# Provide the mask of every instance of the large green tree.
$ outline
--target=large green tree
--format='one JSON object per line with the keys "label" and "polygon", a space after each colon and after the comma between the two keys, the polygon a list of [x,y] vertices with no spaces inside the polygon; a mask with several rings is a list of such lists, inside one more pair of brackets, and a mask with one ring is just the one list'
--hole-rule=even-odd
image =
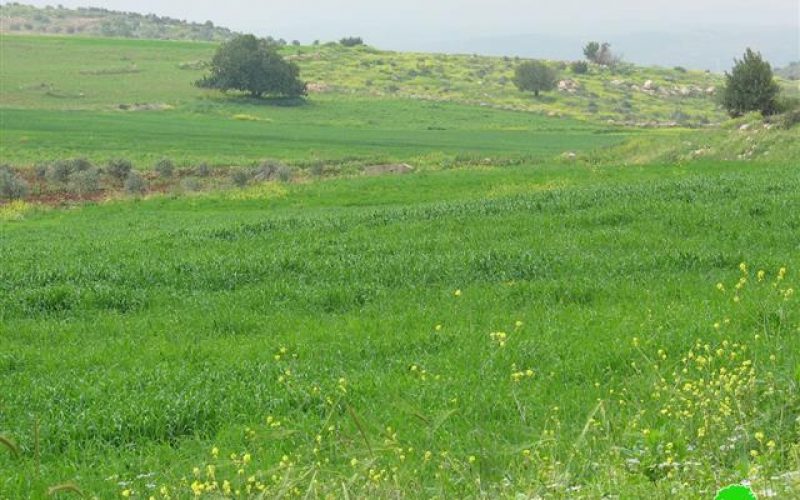
{"label": "large green tree", "polygon": [[741,60],[735,60],[735,64],[731,72],[726,74],[726,84],[721,96],[722,103],[732,117],[736,117],[751,111],[759,111],[764,115],[769,115],[777,112],[777,101],[780,91],[780,87],[774,79],[772,69],[769,63],[762,58],[761,54],[748,48]]}
{"label": "large green tree", "polygon": [[255,97],[266,95],[298,97],[306,94],[306,84],[299,79],[299,66],[284,59],[279,53],[275,44],[263,39],[259,39],[252,35],[241,35],[221,45],[213,57],[211,64],[211,73],[196,83],[199,87],[219,89],[223,91],[236,90],[246,92]]}
{"label": "large green tree", "polygon": [[540,92],[548,91],[554,89],[556,85],[557,75],[554,69],[553,69],[546,64],[540,61],[527,61],[519,65],[515,71],[514,82],[519,90],[534,92],[535,96],[539,96]]}

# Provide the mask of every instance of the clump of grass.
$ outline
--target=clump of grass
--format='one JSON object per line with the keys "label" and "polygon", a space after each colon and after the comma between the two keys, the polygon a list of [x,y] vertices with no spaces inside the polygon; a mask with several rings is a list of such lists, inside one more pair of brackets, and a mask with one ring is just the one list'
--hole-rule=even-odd
{"label": "clump of grass", "polygon": [[83,498],[87,496],[76,484],[72,483],[64,483],[60,484],[51,486],[47,489],[47,496],[54,496],[58,495],[62,493],[71,493]]}
{"label": "clump of grass", "polygon": [[10,452],[14,457],[19,458],[20,454],[20,450],[16,443],[9,438],[3,435],[0,435],[0,444]]}

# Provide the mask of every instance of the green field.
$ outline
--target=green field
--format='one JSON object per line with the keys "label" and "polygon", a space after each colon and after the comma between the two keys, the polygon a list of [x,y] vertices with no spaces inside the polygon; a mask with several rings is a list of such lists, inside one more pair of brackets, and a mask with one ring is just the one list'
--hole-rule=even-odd
{"label": "green field", "polygon": [[181,165],[191,166],[203,161],[216,165],[249,165],[265,158],[293,161],[318,159],[324,161],[358,160],[362,162],[401,161],[426,164],[459,155],[509,158],[550,158],[568,151],[584,150],[617,143],[629,133],[622,131],[606,131],[599,127],[568,120],[554,120],[522,113],[480,109],[461,105],[397,100],[338,99],[325,97],[298,107],[253,106],[209,102],[203,112],[171,111],[128,112],[116,111],[73,111],[10,109],[2,110],[4,139],[0,147],[0,156],[19,165],[82,156],[101,164],[109,158],[122,156],[131,159],[141,168],[148,168],[158,159],[167,156]]}
{"label": "green field", "polygon": [[[236,473],[243,453],[252,455],[245,474],[268,486],[268,496],[295,490],[338,495],[511,496],[515,493],[565,495],[575,486],[587,498],[613,490],[625,497],[662,495],[677,487],[691,497],[748,476],[748,467],[774,475],[798,466],[790,447],[797,437],[800,308],[786,290],[797,283],[800,176],[795,168],[699,163],[690,167],[605,168],[541,167],[455,171],[401,177],[334,181],[188,198],[123,202],[29,215],[23,223],[4,225],[0,241],[2,410],[0,428],[19,443],[25,459],[0,454],[2,496],[40,495],[51,484],[69,481],[105,498],[127,489],[147,498],[149,484],[189,492],[193,468],[216,463],[218,480],[247,481]],[[681,389],[670,387],[659,401],[651,396],[661,374],[668,376],[697,340],[726,353],[712,363],[715,370],[751,359],[757,378],[753,385],[722,389],[737,411],[723,417],[715,403],[691,418],[660,416],[662,405],[681,407]],[[750,277],[738,303],[731,299],[744,260]],[[41,472],[34,474],[33,422],[38,421]],[[652,472],[669,459],[703,465]],[[710,367],[683,376],[715,383]],[[753,436],[758,431],[779,444],[773,453]],[[748,346],[738,359],[726,358],[736,342]],[[790,271],[776,289],[770,285],[783,265]],[[734,436],[742,436],[728,452],[716,448]],[[508,335],[505,348],[489,335],[500,330]],[[534,374],[514,383],[513,373],[530,369]],[[755,277],[761,267],[769,272],[762,284]],[[710,435],[696,438],[703,425]]]}
{"label": "green field", "polygon": [[[214,52],[210,44],[3,35],[0,52],[0,159],[38,187],[34,165],[81,156],[99,165],[109,158],[127,157],[143,170],[164,156],[187,168],[204,161],[219,168],[204,178],[202,193],[159,189],[125,198],[118,183],[89,202],[47,206],[32,199],[0,203],[0,499],[84,496],[88,498],[712,498],[719,488],[748,479],[759,495],[794,498],[800,493],[800,313],[796,291],[800,281],[800,177],[797,127],[784,130],[747,117],[705,130],[648,130],[605,124],[606,117],[665,120],[678,106],[692,116],[719,113],[709,98],[676,99],[618,90],[611,74],[589,74],[586,93],[534,101],[499,82],[514,60],[309,47],[290,48],[312,82],[337,82],[297,107],[222,96],[190,86],[203,72],[195,67]],[[257,182],[235,189],[224,175],[268,157],[297,167],[407,162],[420,168],[403,176],[296,176],[294,182]],[[713,84],[715,76],[634,67],[633,76],[673,83]],[[623,97],[636,105],[641,115],[614,112]],[[599,113],[560,112],[596,100]],[[444,84],[442,74],[457,76],[462,85]]]}

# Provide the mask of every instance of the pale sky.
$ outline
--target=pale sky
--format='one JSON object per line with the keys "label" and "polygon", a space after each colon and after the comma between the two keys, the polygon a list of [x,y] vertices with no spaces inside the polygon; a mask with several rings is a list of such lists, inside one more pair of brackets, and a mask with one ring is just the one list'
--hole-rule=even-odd
{"label": "pale sky", "polygon": [[[361,36],[370,44],[380,48],[403,50],[433,50],[455,42],[511,35],[554,35],[583,40],[617,35],[666,32],[702,34],[713,28],[724,35],[735,34],[743,28],[767,33],[778,27],[783,35],[778,44],[789,46],[780,57],[785,58],[800,52],[800,0],[454,0],[283,0],[261,1],[231,0],[63,0],[57,1],[19,0],[23,2],[40,6],[58,3],[68,7],[93,6],[117,10],[151,13],[200,22],[207,20],[235,30],[308,43],[318,38],[323,41],[336,40],[347,35]],[[627,50],[634,52],[637,48],[634,42]],[[733,51],[726,47],[722,54]]]}
{"label": "pale sky", "polygon": [[754,27],[787,26],[800,26],[800,0],[672,0],[666,1],[620,0],[405,0],[390,1],[370,0],[281,0],[271,1],[219,0],[70,0],[50,1],[30,0],[22,2],[41,6],[58,3],[68,7],[91,6],[164,15],[194,21],[210,20],[236,30],[305,41],[337,38],[350,33],[370,38],[376,45],[395,44],[409,37],[440,40],[455,36],[468,37],[537,33],[556,34],[579,34],[583,32],[607,33],[698,28],[706,26],[726,26],[745,25]]}

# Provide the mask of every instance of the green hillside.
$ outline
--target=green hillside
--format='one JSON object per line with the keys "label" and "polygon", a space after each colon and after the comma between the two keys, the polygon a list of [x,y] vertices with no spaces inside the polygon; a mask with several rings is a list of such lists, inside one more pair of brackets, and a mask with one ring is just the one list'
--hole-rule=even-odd
{"label": "green hillside", "polygon": [[[374,97],[395,97],[450,102],[571,117],[602,123],[609,122],[639,125],[699,125],[722,121],[726,117],[712,98],[721,80],[717,75],[698,72],[624,66],[615,71],[593,66],[588,75],[572,75],[569,69],[560,69],[563,89],[537,99],[518,91],[510,81],[517,61],[510,58],[385,52],[367,47],[346,48],[336,44],[306,47],[284,47],[284,53],[300,65],[303,78],[309,82],[312,97],[321,93],[356,94]],[[31,107],[85,108],[140,103],[175,105],[209,95],[205,92],[189,85],[201,75],[216,46],[212,44],[98,39],[22,37],[6,36],[3,43],[4,77],[8,83],[4,104]]]}
{"label": "green hillside", "polygon": [[144,15],[132,12],[122,12],[92,7],[73,9],[66,8],[60,5],[41,8],[14,2],[0,4],[0,33],[46,34],[88,36],[120,37],[124,38],[217,41],[230,39],[237,34],[228,29],[215,26],[210,20],[205,23],[191,23],[186,21],[153,14]]}
{"label": "green hillside", "polygon": [[537,98],[520,93],[510,82],[515,59],[395,53],[336,44],[281,48],[299,64],[311,92],[305,100],[256,99],[195,88],[217,44],[202,42],[2,34],[0,50],[0,498],[244,499],[281,498],[711,498],[722,487],[747,481],[759,497],[794,498],[800,496],[800,308],[797,304],[800,218],[800,134],[795,115],[728,119],[715,103],[718,75],[623,65],[613,72],[593,66],[585,76],[561,69],[562,89]]}

